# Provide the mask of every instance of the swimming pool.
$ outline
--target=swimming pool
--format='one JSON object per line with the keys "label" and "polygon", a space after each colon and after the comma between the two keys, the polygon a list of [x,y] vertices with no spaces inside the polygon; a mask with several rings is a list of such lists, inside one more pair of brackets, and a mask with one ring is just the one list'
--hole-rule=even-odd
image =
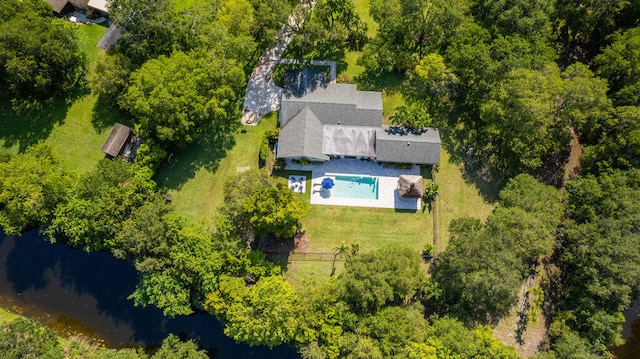
{"label": "swimming pool", "polygon": [[356,176],[336,175],[334,182],[334,186],[331,193],[336,197],[346,198],[369,199],[378,199],[378,178],[369,176]]}

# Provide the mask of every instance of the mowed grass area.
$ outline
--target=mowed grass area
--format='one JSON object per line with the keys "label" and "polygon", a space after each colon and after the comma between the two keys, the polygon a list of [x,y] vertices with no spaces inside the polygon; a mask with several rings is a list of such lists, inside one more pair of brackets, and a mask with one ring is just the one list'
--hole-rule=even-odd
{"label": "mowed grass area", "polygon": [[195,146],[184,153],[174,157],[171,164],[162,168],[156,176],[156,180],[161,188],[172,193],[172,201],[178,213],[185,216],[192,221],[205,223],[211,225],[217,208],[223,204],[223,186],[226,179],[235,176],[239,170],[249,167],[258,168],[259,148],[265,131],[274,128],[277,120],[277,111],[262,119],[258,126],[246,126],[242,127],[222,143],[215,141],[205,141]]}
{"label": "mowed grass area", "polygon": [[[65,118],[60,124],[54,127],[45,143],[52,147],[55,153],[67,162],[72,170],[83,172],[92,170],[104,155],[100,150],[112,126],[100,126],[100,129],[93,125],[97,122],[103,123],[106,121],[95,117],[100,115],[99,111],[95,111],[97,103],[97,97],[87,91],[76,99],[67,110]],[[96,46],[100,39],[106,31],[106,27],[98,25],[79,25],[80,37],[87,55],[89,72],[93,70],[96,57],[101,55],[105,52]],[[116,123],[115,118],[111,124]],[[120,122],[127,122],[120,119]]]}
{"label": "mowed grass area", "polygon": [[[39,142],[43,142],[51,147],[56,155],[62,158],[72,170],[82,173],[91,170],[104,155],[100,149],[110,130],[112,124],[118,121],[126,123],[125,119],[120,119],[112,113],[105,114],[97,108],[97,98],[87,90],[79,88],[77,92],[70,102],[60,101],[38,113],[16,114],[5,106],[0,112],[0,152],[14,155]],[[88,70],[92,70],[96,57],[105,52],[95,46],[106,31],[106,27],[98,25],[77,25],[80,38],[88,60]],[[101,123],[96,127],[94,123]]]}
{"label": "mowed grass area", "polygon": [[451,220],[465,216],[474,217],[484,221],[495,207],[495,205],[486,201],[476,186],[465,179],[462,170],[459,165],[453,164],[450,160],[450,156],[443,148],[441,151],[441,160],[438,171],[434,173],[435,183],[439,185],[439,195],[436,200],[436,206],[438,226],[438,238],[436,251],[439,253],[445,250],[448,244],[449,238],[449,234],[448,230]]}
{"label": "mowed grass area", "polygon": [[[335,248],[343,244],[358,243],[362,252],[371,251],[386,245],[404,245],[417,251],[421,251],[426,243],[433,243],[433,214],[427,207],[423,211],[411,212],[396,211],[391,209],[313,205],[309,214],[302,222],[304,230],[310,239],[310,252],[325,253],[335,253]],[[448,228],[451,220],[465,216],[470,216],[485,220],[495,206],[485,201],[477,188],[465,180],[461,168],[449,161],[449,154],[443,149],[441,155],[441,163],[435,177],[435,181],[440,187],[439,194],[435,208],[437,212],[437,252],[443,252],[448,244],[449,235]],[[305,285],[314,280],[319,281],[328,279],[332,273],[333,262],[324,260],[314,260],[311,256],[305,260],[289,262],[285,275],[293,283],[300,286]],[[335,271],[339,273],[343,265],[342,261],[337,261]]]}

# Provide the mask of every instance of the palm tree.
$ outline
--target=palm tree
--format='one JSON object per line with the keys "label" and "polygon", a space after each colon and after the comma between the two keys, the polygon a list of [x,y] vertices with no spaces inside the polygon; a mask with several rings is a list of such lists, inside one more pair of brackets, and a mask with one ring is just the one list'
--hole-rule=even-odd
{"label": "palm tree", "polygon": [[430,182],[426,187],[424,192],[423,199],[425,202],[429,202],[430,203],[434,201],[439,194],[439,185],[435,184],[434,182]]}

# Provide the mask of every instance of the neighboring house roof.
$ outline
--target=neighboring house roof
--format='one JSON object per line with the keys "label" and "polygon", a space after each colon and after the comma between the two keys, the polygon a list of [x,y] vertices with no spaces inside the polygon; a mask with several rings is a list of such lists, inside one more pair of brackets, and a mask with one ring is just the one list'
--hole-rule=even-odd
{"label": "neighboring house roof", "polygon": [[58,13],[59,14],[63,12],[63,10],[65,7],[69,2],[68,0],[46,0],[47,4],[48,2],[52,7],[54,12]]}
{"label": "neighboring house roof", "polygon": [[107,4],[107,0],[44,0],[52,6],[54,12],[61,14],[65,12],[65,8],[69,5],[70,7],[66,9],[69,11],[73,10],[71,6],[81,9],[86,9],[87,6],[101,11],[108,14]]}
{"label": "neighboring house roof", "polygon": [[301,97],[313,91],[322,86],[326,86],[328,82],[326,72],[309,68],[300,69],[286,70],[284,76],[284,93],[288,96]]}
{"label": "neighboring house roof", "polygon": [[102,147],[101,151],[108,155],[112,157],[117,157],[119,154],[132,131],[129,127],[126,126],[119,123],[116,123]]}
{"label": "neighboring house roof", "polygon": [[368,157],[375,157],[375,151],[376,129],[370,127],[354,126],[326,125],[323,128],[322,153],[330,155],[338,155]]}
{"label": "neighboring house roof", "polygon": [[376,131],[376,160],[384,162],[410,163],[419,164],[438,164],[440,161],[440,140],[439,131],[434,128],[430,128],[423,130],[419,133],[415,133],[400,127],[390,126],[384,126]]}
{"label": "neighboring house roof", "polygon": [[89,0],[88,2],[88,6],[101,11],[105,13],[108,13],[107,2],[106,0]]}
{"label": "neighboring house roof", "polygon": [[293,118],[288,122],[287,126],[281,128],[279,134],[278,148],[277,151],[278,157],[305,157],[323,160],[327,160],[330,158],[322,152],[323,125],[309,108],[305,107]]}

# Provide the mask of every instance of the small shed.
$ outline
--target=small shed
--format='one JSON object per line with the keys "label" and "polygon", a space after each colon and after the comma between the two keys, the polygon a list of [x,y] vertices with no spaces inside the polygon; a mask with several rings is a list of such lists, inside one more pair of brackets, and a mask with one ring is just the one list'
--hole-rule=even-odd
{"label": "small shed", "polygon": [[101,151],[110,157],[115,158],[122,152],[123,148],[129,139],[132,134],[132,130],[128,127],[120,123],[116,123],[110,133],[107,139],[103,145]]}
{"label": "small shed", "polygon": [[398,182],[398,188],[400,196],[404,198],[422,198],[423,194],[423,189],[422,184],[423,180],[422,176],[414,175],[400,175]]}

